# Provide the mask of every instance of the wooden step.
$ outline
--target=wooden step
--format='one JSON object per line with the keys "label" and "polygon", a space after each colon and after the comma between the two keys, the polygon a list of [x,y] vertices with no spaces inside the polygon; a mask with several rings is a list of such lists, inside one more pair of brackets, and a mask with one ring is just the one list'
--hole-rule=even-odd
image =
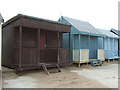
{"label": "wooden step", "polygon": [[100,60],[90,60],[91,65],[95,67],[96,65],[100,65],[101,66],[102,65],[102,61]]}
{"label": "wooden step", "polygon": [[55,73],[62,72],[62,71],[59,66],[57,63],[54,67],[51,67],[56,69],[52,70],[48,70],[49,65],[47,64],[43,64],[42,67],[48,76],[50,73]]}

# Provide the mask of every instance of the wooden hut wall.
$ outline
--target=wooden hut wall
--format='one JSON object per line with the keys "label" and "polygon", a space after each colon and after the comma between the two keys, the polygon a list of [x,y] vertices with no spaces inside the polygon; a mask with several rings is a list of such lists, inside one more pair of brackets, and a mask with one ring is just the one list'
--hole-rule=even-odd
{"label": "wooden hut wall", "polygon": [[[3,52],[2,61],[2,65],[19,70],[25,70],[39,68],[39,64],[41,63],[48,62],[52,62],[57,63],[59,60],[59,64],[62,65],[69,65],[69,61],[70,57],[69,53],[70,51],[69,47],[65,49],[62,45],[63,44],[62,39],[63,33],[69,33],[70,31],[70,26],[57,23],[44,21],[25,17],[19,17],[19,18],[11,22],[7,23],[4,24],[3,29]],[[70,46],[69,43],[68,45]],[[59,59],[58,57],[59,54]],[[47,26],[49,27],[46,27]]]}
{"label": "wooden hut wall", "polygon": [[3,28],[2,31],[2,37],[3,35],[2,42],[2,64],[3,66],[12,67],[13,69],[12,61],[13,63],[13,54],[12,56],[13,50],[13,48],[14,44],[13,46],[14,38],[13,39],[14,34],[13,30],[14,28],[12,27],[15,27],[21,24],[20,21],[22,20],[17,20],[12,23],[8,25],[6,26],[8,27],[1,27]]}

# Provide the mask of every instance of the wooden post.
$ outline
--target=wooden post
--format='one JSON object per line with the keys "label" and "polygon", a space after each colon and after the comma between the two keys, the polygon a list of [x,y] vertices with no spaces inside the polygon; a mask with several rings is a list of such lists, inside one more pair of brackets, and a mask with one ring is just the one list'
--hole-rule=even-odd
{"label": "wooden post", "polygon": [[72,43],[70,50],[71,48],[70,57],[72,52],[72,57],[69,59],[72,61],[74,61],[74,52],[73,52],[75,48],[74,47],[75,33],[74,35],[73,33],[72,38],[71,44]]}
{"label": "wooden post", "polygon": [[[114,46],[115,48],[114,44],[115,46],[114,37],[113,40],[113,51],[114,53],[115,49]],[[114,62],[114,58],[113,56],[113,60]]]}
{"label": "wooden post", "polygon": [[105,51],[105,38],[103,36],[103,48]]}
{"label": "wooden post", "polygon": [[69,32],[69,53],[68,51],[69,55],[70,65],[72,63],[71,58],[71,47],[72,49],[71,44],[71,40],[70,42],[71,38],[70,40],[71,36]]}
{"label": "wooden post", "polygon": [[78,67],[80,67],[80,43],[81,39],[80,41],[80,35],[78,35],[79,40],[78,38],[79,41],[78,42],[79,47],[78,48],[79,51],[78,56],[79,62],[78,60],[79,64]]}
{"label": "wooden post", "polygon": [[96,59],[98,59],[98,49],[99,51],[98,43],[98,39],[99,37],[97,35],[97,40],[96,41],[97,45],[95,49],[97,53]]}
{"label": "wooden post", "polygon": [[40,29],[38,29],[38,42],[37,40],[38,44],[38,50],[37,48],[38,52],[38,65],[39,67],[40,59]]}
{"label": "wooden post", "polygon": [[58,64],[59,62],[59,32],[57,32],[57,38],[58,42],[57,40],[57,44],[58,56]]}
{"label": "wooden post", "polygon": [[105,62],[105,38],[103,36],[103,45],[104,55],[104,59],[103,59]]}
{"label": "wooden post", "polygon": [[90,34],[88,37],[89,42],[88,40],[89,44],[88,43],[89,47],[88,45],[89,50],[89,61],[90,59]]}
{"label": "wooden post", "polygon": [[109,56],[108,58],[108,62],[110,62],[109,58],[110,57],[110,43],[109,40],[110,42],[109,38],[106,39],[108,39],[108,43],[109,47],[108,45],[108,51],[109,55],[107,56]]}
{"label": "wooden post", "polygon": [[20,26],[19,29],[19,38],[20,42],[19,49],[19,67],[23,66],[21,64],[22,52],[22,26]]}
{"label": "wooden post", "polygon": [[71,39],[70,35],[71,36],[69,32],[69,49],[70,47],[70,37]]}

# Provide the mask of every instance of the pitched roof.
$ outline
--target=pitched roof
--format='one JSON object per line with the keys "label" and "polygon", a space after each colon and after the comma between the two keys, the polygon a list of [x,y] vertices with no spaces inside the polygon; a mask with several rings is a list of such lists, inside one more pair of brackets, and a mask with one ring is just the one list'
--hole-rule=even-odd
{"label": "pitched roof", "polygon": [[4,21],[4,20],[1,14],[0,15],[0,23],[3,23]]}
{"label": "pitched roof", "polygon": [[[104,36],[103,33],[102,33],[89,23],[84,21],[79,20],[67,17],[63,17],[62,15],[62,18],[66,20],[74,27],[81,32],[88,34],[88,35],[92,34],[91,35],[95,34],[93,35]],[[81,33],[81,34],[82,34],[83,33]]]}
{"label": "pitched roof", "polygon": [[31,18],[32,19],[45,21],[49,22],[54,23],[65,25],[67,25],[56,21],[45,19],[32,16],[30,16],[22,14],[19,14],[15,16],[10,19],[3,24],[3,27],[9,24],[18,19],[22,17]]}
{"label": "pitched roof", "polygon": [[120,38],[115,34],[110,31],[110,30],[98,29],[99,31],[108,37],[116,38]]}
{"label": "pitched roof", "polygon": [[116,29],[111,28],[111,30],[109,30],[115,34],[120,36],[120,31],[118,30],[114,30]]}

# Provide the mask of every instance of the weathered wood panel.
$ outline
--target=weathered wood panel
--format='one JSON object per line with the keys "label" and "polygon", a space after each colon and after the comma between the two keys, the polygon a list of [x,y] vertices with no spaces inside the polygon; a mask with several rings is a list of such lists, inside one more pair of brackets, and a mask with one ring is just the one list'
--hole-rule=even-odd
{"label": "weathered wood panel", "polygon": [[[38,65],[38,58],[37,49],[31,48],[22,48],[21,61],[21,66],[25,66],[34,65]],[[19,62],[19,64],[20,64],[20,63]]]}

